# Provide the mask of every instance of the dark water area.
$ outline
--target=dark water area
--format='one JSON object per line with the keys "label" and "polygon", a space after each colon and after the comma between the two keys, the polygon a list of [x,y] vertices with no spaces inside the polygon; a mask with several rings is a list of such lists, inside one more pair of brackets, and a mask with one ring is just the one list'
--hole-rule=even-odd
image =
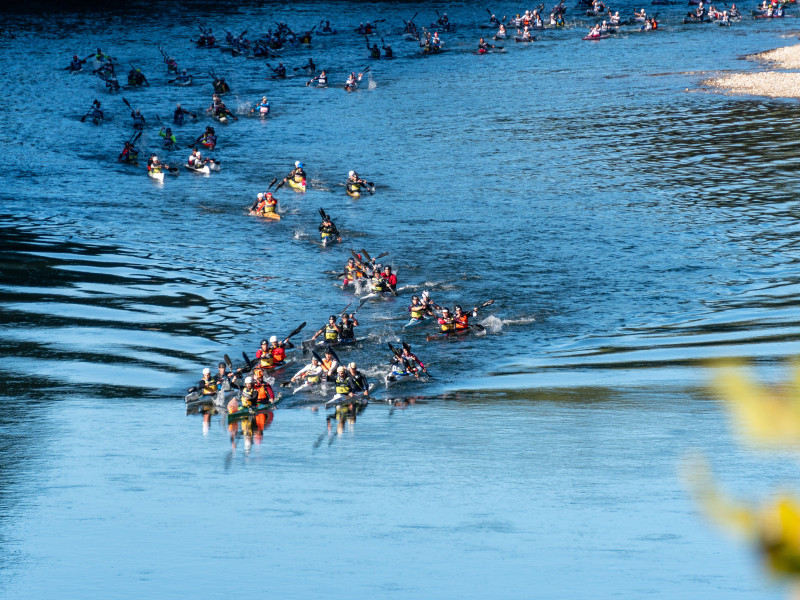
{"label": "dark water area", "polygon": [[[544,31],[533,45],[503,42],[507,52],[473,56],[487,11],[477,4],[307,2],[238,4],[222,10],[192,3],[132,4],[106,12],[87,6],[4,14],[0,40],[3,73],[19,85],[7,93],[0,136],[6,162],[0,192],[0,418],[0,595],[8,598],[163,597],[279,594],[286,597],[577,598],[779,598],[785,591],[765,579],[746,547],[729,543],[700,516],[677,471],[692,449],[702,451],[730,491],[756,497],[797,478],[793,463],[751,453],[739,445],[705,387],[709,359],[745,356],[767,380],[783,377],[783,360],[799,353],[797,181],[799,119],[795,102],[728,96],[703,90],[702,81],[717,71],[761,69],[739,57],[794,42],[794,20],[744,21],[729,27],[679,24],[687,6],[658,7],[660,30],[648,35],[632,27],[601,43],[580,40],[591,20],[570,5],[565,30]],[[309,323],[301,338],[354,299],[333,285],[352,249],[387,255],[400,280],[398,298],[367,303],[358,313],[363,347],[346,352],[376,385],[375,400],[355,421],[328,430],[324,409],[279,408],[263,436],[231,438],[219,417],[185,416],[183,396],[206,366],[256,350],[260,339]],[[167,122],[177,102],[202,117],[175,130],[184,147],[210,124],[217,129],[222,170],[207,177],[184,170],[160,183],[114,160],[133,130],[123,96],[147,117],[139,162],[151,151],[173,166],[184,162],[189,151],[162,152],[156,115]],[[195,48],[198,25],[254,35],[281,21],[307,29],[325,17],[341,32],[268,61]],[[477,318],[487,332],[452,342],[425,342],[425,327],[403,333],[410,296],[423,290],[447,306],[496,301]],[[99,46],[126,68],[140,65],[152,86],[111,95],[92,73],[65,71],[71,55],[85,56]],[[280,223],[248,217],[247,206],[299,159],[310,176],[307,193],[280,188]],[[407,340],[436,378],[384,388],[388,347]],[[400,35],[405,18],[427,25],[439,11],[460,26],[443,37],[447,53],[426,57]],[[232,85],[225,103],[241,117],[227,127],[201,115],[210,102],[212,68]],[[371,61],[356,25],[382,17],[379,37],[394,47],[395,60]],[[159,45],[196,76],[190,88],[170,86]],[[317,244],[320,206],[333,216],[345,241],[326,249]],[[377,184],[376,193],[351,200],[342,185],[351,168]],[[267,562],[267,582],[238,590],[242,566]],[[308,56],[331,73],[329,89],[305,87]],[[94,99],[100,99],[108,119],[100,127],[79,121]],[[356,94],[340,89],[348,72],[371,67]],[[244,116],[264,93],[274,112],[267,121]],[[269,79],[279,59],[291,74],[286,80]],[[507,4],[490,9],[509,16],[526,8]],[[295,351],[292,372],[306,359]],[[621,14],[643,7],[623,3]]]}

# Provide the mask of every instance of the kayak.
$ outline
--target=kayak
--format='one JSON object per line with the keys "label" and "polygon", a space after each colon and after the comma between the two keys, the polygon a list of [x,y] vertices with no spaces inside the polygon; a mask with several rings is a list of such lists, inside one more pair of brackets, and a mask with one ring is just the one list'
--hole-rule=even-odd
{"label": "kayak", "polygon": [[176,79],[173,82],[174,85],[181,86],[190,86],[192,83],[192,76],[189,76],[187,80],[183,81]]}
{"label": "kayak", "polygon": [[358,184],[348,184],[346,187],[347,194],[354,198],[360,198],[360,192],[361,186]]}
{"label": "kayak", "polygon": [[710,19],[702,18],[684,18],[683,20],[683,24],[707,23],[711,22],[711,20]]}
{"label": "kayak", "polygon": [[196,173],[198,173],[206,175],[210,175],[210,168],[208,165],[204,165],[198,168],[188,164],[184,164],[185,168]]}
{"label": "kayak", "polygon": [[298,182],[290,178],[291,179],[287,179],[287,183],[291,188],[302,192],[306,192],[306,180],[304,179],[300,182]]}
{"label": "kayak", "polygon": [[325,407],[337,407],[337,411],[339,406],[352,404],[354,408],[359,408],[367,406],[369,400],[368,397],[364,397],[363,392],[357,394],[352,397],[346,397],[334,400],[333,398],[325,402]]}
{"label": "kayak", "polygon": [[324,339],[319,341],[315,340],[307,340],[302,343],[303,354],[307,354],[311,348],[324,348],[325,346],[336,347],[354,347],[365,341],[368,338],[349,338],[347,339],[339,339],[333,342]]}
{"label": "kayak", "polygon": [[518,36],[514,38],[515,42],[519,42],[526,43],[534,42],[536,38],[533,36],[527,39]]}
{"label": "kayak", "polygon": [[431,334],[426,337],[426,341],[442,340],[447,339],[451,339],[463,337],[469,334],[472,329],[468,328],[463,330],[458,330],[446,332],[440,332],[435,334]]}
{"label": "kayak", "polygon": [[425,316],[421,318],[411,318],[407,324],[403,328],[404,330],[415,327],[419,325],[428,321],[432,320],[433,317]]}
{"label": "kayak", "polygon": [[160,182],[161,183],[163,183],[164,179],[164,172],[156,172],[148,171],[148,176]]}
{"label": "kayak", "polygon": [[243,408],[228,414],[226,423],[231,424],[240,419],[249,418],[272,411],[276,408],[281,399],[279,394],[275,401],[265,404],[259,404],[255,407],[247,408]]}
{"label": "kayak", "polygon": [[793,16],[791,15],[785,14],[779,15],[775,15],[759,14],[761,15],[756,15],[755,14],[754,19],[760,19],[781,18],[789,18]]}
{"label": "kayak", "polygon": [[598,36],[590,36],[588,35],[582,38],[583,40],[588,41],[595,41],[609,38],[611,36],[608,34],[602,34]]}
{"label": "kayak", "polygon": [[281,215],[277,213],[273,212],[265,212],[259,213],[254,211],[250,211],[249,215],[265,218],[265,219],[278,221],[281,219]]}

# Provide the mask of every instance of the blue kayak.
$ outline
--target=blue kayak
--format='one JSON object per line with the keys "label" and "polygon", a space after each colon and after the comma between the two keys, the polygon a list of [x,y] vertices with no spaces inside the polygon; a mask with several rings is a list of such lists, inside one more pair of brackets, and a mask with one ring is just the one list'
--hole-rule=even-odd
{"label": "blue kayak", "polygon": [[415,327],[432,319],[433,318],[429,316],[425,316],[421,318],[411,318],[407,324],[403,326],[403,330]]}

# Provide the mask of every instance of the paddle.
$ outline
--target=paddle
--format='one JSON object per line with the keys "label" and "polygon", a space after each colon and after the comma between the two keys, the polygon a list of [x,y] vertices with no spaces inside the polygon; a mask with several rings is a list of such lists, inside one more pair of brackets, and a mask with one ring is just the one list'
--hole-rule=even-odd
{"label": "paddle", "polygon": [[270,183],[267,189],[268,192],[269,190],[272,186],[277,181],[277,177],[275,177]]}
{"label": "paddle", "polygon": [[408,343],[402,340],[402,344],[404,348],[413,358],[420,366],[421,370],[430,378],[434,378],[428,371],[424,365],[416,356],[416,355],[411,352],[410,347]]}
{"label": "paddle", "polygon": [[289,339],[298,333],[306,326],[306,322],[303,322],[284,339],[284,342],[288,341]]}
{"label": "paddle", "polygon": [[131,112],[135,112],[134,111],[128,100],[124,97],[122,97],[123,102],[124,102],[131,111]]}
{"label": "paddle", "polygon": [[[93,111],[95,107],[95,103],[93,103],[92,106],[87,113],[83,116],[80,118],[81,123],[85,122],[86,117],[88,117]],[[97,102],[96,99],[95,102]]]}

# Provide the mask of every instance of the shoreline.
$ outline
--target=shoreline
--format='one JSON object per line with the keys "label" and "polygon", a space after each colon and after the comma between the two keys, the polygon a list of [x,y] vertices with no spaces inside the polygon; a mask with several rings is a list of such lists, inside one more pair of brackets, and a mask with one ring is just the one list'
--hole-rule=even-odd
{"label": "shoreline", "polygon": [[774,98],[800,98],[800,72],[783,72],[777,70],[795,70],[800,69],[800,44],[791,46],[782,47],[746,56],[747,60],[755,60],[769,63],[769,70],[754,72],[743,72],[719,76],[704,80],[701,85],[725,91],[732,94],[739,94],[763,96]]}

